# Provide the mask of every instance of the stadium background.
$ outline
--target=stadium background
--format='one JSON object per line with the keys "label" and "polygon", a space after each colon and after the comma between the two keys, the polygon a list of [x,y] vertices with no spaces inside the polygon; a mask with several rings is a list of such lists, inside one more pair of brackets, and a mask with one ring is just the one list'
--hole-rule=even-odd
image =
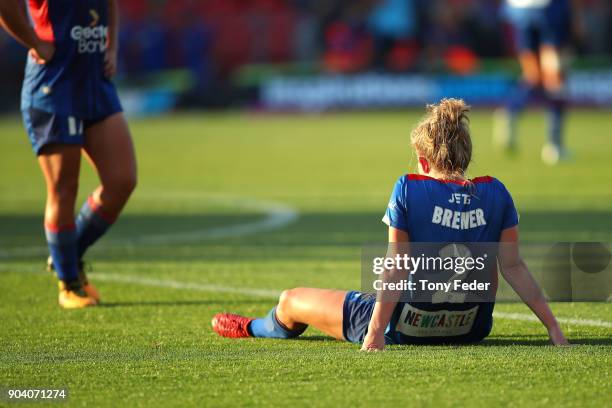
{"label": "stadium background", "polygon": [[[567,142],[575,160],[553,168],[539,160],[546,127],[541,110],[528,110],[519,123],[520,150],[511,156],[493,148],[493,108],[518,78],[511,37],[499,14],[499,1],[391,0],[382,4],[403,8],[399,33],[388,34],[384,17],[374,25],[370,2],[243,0],[162,1],[120,0],[122,11],[119,85],[136,146],[140,181],[118,224],[86,255],[93,268],[90,274],[104,297],[101,307],[69,312],[58,309],[56,283],[44,267],[47,254],[42,228],[45,188],[18,114],[20,84],[26,51],[0,33],[0,278],[0,387],[68,387],[72,406],[400,406],[609,406],[612,387],[612,310],[609,302],[556,302],[551,305],[574,348],[549,348],[546,332],[522,303],[498,303],[492,335],[479,346],[395,347],[378,354],[359,353],[355,345],[334,341],[311,328],[297,342],[250,339],[235,341],[218,337],[210,328],[210,318],[221,310],[259,317],[267,312],[282,289],[303,286],[355,289],[360,285],[360,258],[364,243],[385,243],[387,230],[380,220],[396,177],[415,168],[408,133],[423,114],[423,104],[443,96],[460,96],[476,107],[470,116],[475,150],[469,176],[491,174],[503,181],[513,195],[521,217],[521,237],[526,242],[612,241],[612,137],[611,3],[607,0],[584,0],[572,34],[570,93],[573,105],[567,121]],[[98,184],[94,172],[83,164],[79,202]],[[531,256],[526,263],[537,267],[539,258]]]}
{"label": "stadium background", "polygon": [[[518,68],[512,57],[514,48],[511,32],[502,15],[501,0],[362,0],[354,1],[332,0],[205,0],[126,0],[120,2],[121,15],[118,81],[127,110],[136,113],[154,113],[177,107],[243,107],[316,110],[328,108],[419,105],[444,96],[462,96],[474,104],[499,104],[517,76]],[[570,38],[573,51],[566,61],[574,70],[569,79],[569,97],[576,104],[607,105],[612,104],[612,4],[604,0],[580,0],[580,11],[573,16]],[[5,98],[0,101],[0,110],[16,109],[25,51],[3,33],[0,37],[0,70]],[[402,89],[403,97],[386,94],[393,89]],[[295,96],[314,86],[314,94]]]}

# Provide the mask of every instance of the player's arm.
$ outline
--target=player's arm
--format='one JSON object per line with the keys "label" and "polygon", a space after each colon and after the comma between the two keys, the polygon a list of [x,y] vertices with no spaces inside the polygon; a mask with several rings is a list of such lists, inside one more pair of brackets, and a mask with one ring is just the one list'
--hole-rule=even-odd
{"label": "player's arm", "polygon": [[512,287],[520,297],[534,313],[544,325],[547,329],[551,342],[555,345],[567,345],[569,344],[562,332],[556,319],[546,301],[541,290],[531,274],[527,266],[519,254],[518,245],[518,227],[516,226],[504,230],[501,234],[499,256],[502,276]]}
{"label": "player's arm", "polygon": [[0,25],[12,36],[23,45],[28,48],[35,48],[39,39],[26,17],[23,8],[22,2],[15,0],[0,0]]}
{"label": "player's arm", "polygon": [[118,39],[119,21],[119,8],[116,0],[108,0],[108,31],[107,46],[104,63],[105,63],[104,70],[105,76],[109,78],[115,75],[117,68]]}
{"label": "player's arm", "polygon": [[51,59],[55,51],[54,45],[50,42],[40,39],[29,22],[22,5],[22,2],[17,0],[0,0],[0,25],[12,36],[19,42],[29,49],[39,63],[45,63]]}
{"label": "player's arm", "polygon": [[[381,291],[384,299],[379,298],[374,307],[373,313],[370,320],[367,333],[364,339],[361,350],[366,351],[383,351],[385,344],[385,339],[384,335],[400,296],[399,291]],[[405,246],[409,241],[409,236],[407,232],[391,227],[389,227],[389,247],[391,254],[387,254],[388,257],[394,257],[397,252],[406,250]],[[383,282],[398,282],[407,277],[407,271],[394,269],[385,271],[383,278]],[[405,245],[393,245],[403,243]]]}

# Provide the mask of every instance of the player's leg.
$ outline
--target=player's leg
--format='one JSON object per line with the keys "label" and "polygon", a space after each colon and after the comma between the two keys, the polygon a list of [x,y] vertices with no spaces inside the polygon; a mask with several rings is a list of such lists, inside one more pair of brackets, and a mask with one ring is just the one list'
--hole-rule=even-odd
{"label": "player's leg", "polygon": [[540,61],[542,73],[542,82],[544,89],[552,93],[558,93],[562,91],[564,87],[564,76],[562,64],[562,59],[560,50],[556,46],[550,45],[543,45],[540,49]]}
{"label": "player's leg", "polygon": [[74,220],[74,211],[79,179],[81,155],[81,147],[83,143],[83,123],[75,117],[29,108],[22,111],[24,124],[45,179],[47,190],[47,198],[45,210],[45,233],[52,263],[60,281],[59,305],[65,308],[75,308],[96,305],[96,300],[85,293],[78,273],[77,235]]}
{"label": "player's leg", "polygon": [[97,172],[101,183],[84,204],[77,219],[78,255],[80,259],[88,248],[104,235],[117,218],[130,196],[136,185],[136,161],[134,149],[127,123],[122,113],[117,113],[85,128],[84,150],[89,161]]}
{"label": "player's leg", "polygon": [[80,168],[81,145],[51,144],[40,149],[38,156],[38,161],[46,182],[47,192],[47,198],[44,217],[46,238],[51,257],[60,282],[60,291],[59,302],[62,307],[69,308],[81,307],[94,305],[96,301],[82,292],[82,286],[79,280],[78,271],[77,236],[74,220],[74,210],[77,193]]}
{"label": "player's leg", "polygon": [[[347,292],[339,290],[308,288],[296,288],[282,291],[278,305],[270,313],[275,313],[276,320],[285,328],[292,332],[305,330],[306,326],[312,326],[337,339],[343,339],[342,325],[343,319],[343,305]],[[266,336],[258,336],[257,333],[265,334],[266,319],[256,319],[251,325],[251,332],[258,337],[268,337]],[[258,323],[262,321],[264,327],[261,331]]]}
{"label": "player's leg", "polygon": [[515,117],[519,115],[524,109],[527,104],[537,97],[541,90],[542,78],[541,67],[537,53],[531,49],[525,49],[520,52],[518,59],[520,64],[522,75],[521,79],[514,93],[510,99],[509,104],[510,114]]}
{"label": "player's leg", "polygon": [[539,58],[537,53],[531,49],[527,49],[520,52],[518,58],[521,69],[522,75],[522,81],[525,87],[530,88],[537,87],[541,82],[541,74]]}
{"label": "player's leg", "polygon": [[555,164],[565,157],[562,140],[562,129],[565,116],[566,106],[564,91],[564,77],[562,67],[560,51],[555,46],[549,45],[542,45],[540,53],[542,72],[542,81],[545,92],[548,109],[548,135],[547,142],[543,148],[542,153],[542,157],[543,161],[549,164]]}
{"label": "player's leg", "polygon": [[309,288],[297,288],[283,291],[278,303],[265,317],[257,319],[251,319],[236,315],[228,314],[219,314],[214,317],[212,324],[215,331],[224,337],[250,337],[279,338],[284,339],[297,337],[310,325],[337,339],[343,339],[343,311],[347,291]]}
{"label": "player's leg", "polygon": [[46,183],[47,195],[44,222],[50,253],[54,261],[58,277],[63,281],[77,280],[76,232],[74,222],[74,211],[76,198],[78,191],[78,185],[81,155],[81,147],[77,145],[52,144],[44,147],[38,156],[38,161]]}
{"label": "player's leg", "polygon": [[519,82],[508,99],[505,108],[496,113],[495,133],[494,134],[496,143],[509,150],[515,149],[517,142],[517,124],[519,116],[527,104],[537,96],[541,88],[541,74],[540,63],[537,51],[537,37],[538,33],[534,26],[517,21],[514,25],[515,42],[518,49],[518,59],[521,69],[522,76]]}
{"label": "player's leg", "polygon": [[545,97],[548,107],[548,139],[542,151],[542,160],[549,164],[554,164],[568,157],[563,145],[562,129],[566,110],[565,82],[561,51],[563,47],[567,42],[571,28],[570,19],[571,21],[569,4],[558,3],[557,7],[549,6],[546,13],[542,27],[541,45],[539,52],[542,75],[542,83]]}

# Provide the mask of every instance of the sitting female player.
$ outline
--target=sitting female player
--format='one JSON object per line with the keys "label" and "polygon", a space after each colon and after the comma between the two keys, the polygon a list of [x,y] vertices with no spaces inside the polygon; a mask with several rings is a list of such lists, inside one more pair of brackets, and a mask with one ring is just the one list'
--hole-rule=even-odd
{"label": "sitting female player", "polygon": [[[45,215],[45,232],[53,266],[59,278],[59,305],[64,308],[78,308],[96,305],[99,301],[99,295],[95,287],[89,283],[83,271],[81,259],[86,250],[102,236],[115,221],[135,187],[136,181],[136,160],[131,138],[115,88],[110,79],[116,71],[118,13],[116,0],[28,0],[28,12],[34,27],[30,23],[20,0],[0,0],[0,25],[29,50],[22,92],[21,107],[25,126],[46,182],[47,196]],[[75,223],[75,212],[81,157],[82,151],[99,176],[101,184],[89,197],[83,206]]]}
{"label": "sitting female player", "polygon": [[[552,344],[564,346],[567,342],[541,292],[518,253],[517,246],[512,244],[518,241],[518,216],[510,195],[502,183],[491,177],[480,177],[470,180],[464,176],[471,159],[472,147],[466,114],[469,109],[462,100],[445,99],[438,105],[429,106],[427,116],[412,133],[411,141],[417,155],[420,174],[403,176],[397,181],[383,221],[389,226],[389,242],[498,242],[511,244],[501,245],[499,254],[502,274],[547,328]],[[412,336],[402,327],[401,314],[407,308],[415,312],[420,305],[401,302],[377,301],[373,295],[352,291],[306,288],[297,288],[283,291],[278,304],[263,318],[254,319],[226,313],[218,314],[212,320],[213,329],[221,336],[236,338],[243,337],[292,338],[301,335],[309,324],[336,338],[363,344],[362,350],[382,350],[386,344],[455,342],[460,343],[480,341],[488,335],[492,327],[493,303],[480,304],[469,332],[451,333],[443,338],[436,336]],[[469,228],[453,229],[451,223],[437,222],[434,211],[436,207],[458,211],[474,210],[482,215],[482,222],[470,223]],[[439,311],[452,309],[452,303],[440,304]],[[458,195],[469,196],[471,200],[451,200]],[[466,311],[461,304],[455,304],[456,312]],[[435,310],[429,307],[425,313]]]}

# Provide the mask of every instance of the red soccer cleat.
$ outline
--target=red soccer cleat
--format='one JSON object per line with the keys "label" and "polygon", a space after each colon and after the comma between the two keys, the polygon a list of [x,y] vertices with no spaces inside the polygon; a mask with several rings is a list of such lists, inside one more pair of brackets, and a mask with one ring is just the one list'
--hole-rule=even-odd
{"label": "red soccer cleat", "polygon": [[247,328],[250,322],[255,319],[229,313],[218,313],[213,318],[211,322],[213,330],[222,337],[235,338],[239,338],[252,337]]}

